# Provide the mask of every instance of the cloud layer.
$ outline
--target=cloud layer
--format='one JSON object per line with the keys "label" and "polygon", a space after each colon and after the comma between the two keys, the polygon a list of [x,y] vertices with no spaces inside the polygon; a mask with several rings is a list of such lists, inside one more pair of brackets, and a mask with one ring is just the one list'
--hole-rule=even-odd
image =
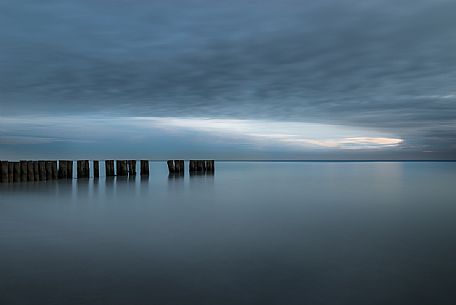
{"label": "cloud layer", "polygon": [[[267,1],[230,1],[226,2],[202,0],[178,1],[111,1],[99,0],[21,1],[5,0],[0,3],[0,115],[12,118],[24,116],[98,115],[108,117],[146,117],[205,118],[348,126],[362,130],[373,130],[404,140],[407,148],[399,153],[398,158],[411,158],[431,152],[438,158],[456,158],[456,48],[456,2],[449,0],[425,0],[405,1],[381,0],[359,1],[349,0],[299,1],[295,0]],[[344,144],[337,144],[331,139],[312,139],[328,146],[339,147],[373,143],[369,135],[346,138]],[[0,130],[3,146],[12,131]]]}

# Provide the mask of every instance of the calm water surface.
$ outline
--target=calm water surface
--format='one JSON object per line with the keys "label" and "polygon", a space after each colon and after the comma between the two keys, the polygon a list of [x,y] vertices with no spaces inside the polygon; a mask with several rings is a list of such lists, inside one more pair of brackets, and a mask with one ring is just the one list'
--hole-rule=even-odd
{"label": "calm water surface", "polygon": [[168,178],[166,164],[152,162],[150,178],[81,180],[0,185],[0,304],[76,304],[143,304],[174,305],[271,304],[286,305],[301,304],[454,304],[456,276],[456,163],[305,163],[248,163],[218,162],[215,176],[186,176],[182,178]]}

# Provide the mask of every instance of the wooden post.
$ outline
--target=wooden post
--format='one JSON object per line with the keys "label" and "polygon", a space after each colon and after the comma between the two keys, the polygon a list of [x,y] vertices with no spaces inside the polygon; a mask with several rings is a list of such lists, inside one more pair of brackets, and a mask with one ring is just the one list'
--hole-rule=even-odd
{"label": "wooden post", "polygon": [[197,169],[197,165],[195,160],[190,160],[189,165],[189,171],[191,172],[195,172]]}
{"label": "wooden post", "polygon": [[110,169],[110,160],[105,160],[105,176],[107,177],[111,176]]}
{"label": "wooden post", "polygon": [[34,168],[33,161],[28,161],[27,164],[27,174],[28,176],[27,181],[33,182],[34,180],[35,182]]}
{"label": "wooden post", "polygon": [[207,169],[208,171],[213,173],[215,170],[215,162],[216,161],[212,160],[207,161],[209,162],[209,168]]}
{"label": "wooden post", "polygon": [[136,160],[129,160],[128,163],[128,169],[129,175],[134,177],[135,175],[136,177]]}
{"label": "wooden post", "polygon": [[20,181],[25,182],[27,181],[27,175],[28,177],[27,168],[27,161],[20,161]]}
{"label": "wooden post", "polygon": [[197,171],[199,172],[203,172],[204,170],[204,166],[203,162],[205,161],[199,160],[197,162]]}
{"label": "wooden post", "polygon": [[34,173],[34,180],[36,181],[40,181],[39,168],[39,162],[37,161],[33,161]]}
{"label": "wooden post", "polygon": [[99,177],[99,161],[95,161],[94,159],[93,163],[94,171],[94,177],[97,178]]}
{"label": "wooden post", "polygon": [[9,183],[13,183],[14,181],[14,163],[10,162],[8,162],[8,181]]}
{"label": "wooden post", "polygon": [[0,181],[3,183],[8,183],[9,181],[8,173],[9,168],[8,161],[1,161],[0,164],[1,172]]}
{"label": "wooden post", "polygon": [[115,163],[116,167],[116,175],[119,176],[120,176],[121,170],[121,166],[119,160],[116,160],[116,165]]}
{"label": "wooden post", "polygon": [[13,162],[14,170],[14,182],[20,182],[21,180],[21,166],[20,162]]}
{"label": "wooden post", "polygon": [[168,160],[167,163],[168,169],[170,174],[171,173],[175,173],[176,170],[175,165],[173,160]]}
{"label": "wooden post", "polygon": [[141,160],[141,172],[140,174],[144,176],[149,176],[149,161],[147,160]]}
{"label": "wooden post", "polygon": [[174,160],[174,172],[176,173],[180,173],[181,170],[180,165],[181,165],[179,161],[180,160]]}
{"label": "wooden post", "polygon": [[109,176],[114,176],[114,161],[112,160],[107,160],[105,162],[106,174],[107,178]]}
{"label": "wooden post", "polygon": [[72,161],[67,161],[67,178],[69,179],[73,179],[73,161],[71,160]]}
{"label": "wooden post", "polygon": [[82,177],[82,161],[78,160],[77,163],[77,177],[78,179]]}
{"label": "wooden post", "polygon": [[77,163],[77,178],[89,178],[90,171],[89,170],[89,161],[87,160],[78,160]]}
{"label": "wooden post", "polygon": [[89,178],[90,176],[90,167],[89,162],[90,161],[86,160],[84,161],[85,177],[85,178]]}
{"label": "wooden post", "polygon": [[67,161],[64,161],[60,160],[59,162],[58,175],[58,179],[66,179],[67,177]]}
{"label": "wooden post", "polygon": [[44,161],[39,161],[39,180],[41,181],[45,181],[47,179],[46,166],[46,162]]}
{"label": "wooden post", "polygon": [[52,180],[56,180],[58,176],[57,163],[57,161],[51,161],[51,166],[52,172],[51,176]]}
{"label": "wooden post", "polygon": [[126,176],[128,175],[127,162],[126,160],[119,161],[121,162],[121,176]]}
{"label": "wooden post", "polygon": [[50,161],[46,161],[46,180],[52,180],[52,162]]}

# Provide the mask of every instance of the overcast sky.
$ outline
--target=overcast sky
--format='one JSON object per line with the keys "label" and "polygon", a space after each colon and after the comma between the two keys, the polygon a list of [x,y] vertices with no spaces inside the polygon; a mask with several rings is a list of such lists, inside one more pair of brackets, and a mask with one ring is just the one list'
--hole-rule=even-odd
{"label": "overcast sky", "polygon": [[208,0],[164,1],[142,0],[0,0],[0,159],[41,158],[127,158],[306,159],[456,159],[456,1],[452,0],[299,0],[240,0],[222,1]]}

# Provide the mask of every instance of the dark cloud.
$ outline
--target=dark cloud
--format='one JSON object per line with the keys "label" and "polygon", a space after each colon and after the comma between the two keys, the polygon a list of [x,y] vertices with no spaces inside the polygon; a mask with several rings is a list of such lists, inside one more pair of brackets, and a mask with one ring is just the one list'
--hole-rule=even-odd
{"label": "dark cloud", "polygon": [[456,157],[454,143],[456,132],[456,2],[451,0],[426,0],[404,1],[382,0],[360,1],[349,0],[301,1],[286,0],[268,1],[101,1],[23,1],[3,0],[0,4],[0,108],[3,115],[17,115],[38,113],[69,114],[100,113],[117,115],[221,117],[326,123],[372,128],[400,135],[417,151],[430,150],[444,151],[446,157]]}

